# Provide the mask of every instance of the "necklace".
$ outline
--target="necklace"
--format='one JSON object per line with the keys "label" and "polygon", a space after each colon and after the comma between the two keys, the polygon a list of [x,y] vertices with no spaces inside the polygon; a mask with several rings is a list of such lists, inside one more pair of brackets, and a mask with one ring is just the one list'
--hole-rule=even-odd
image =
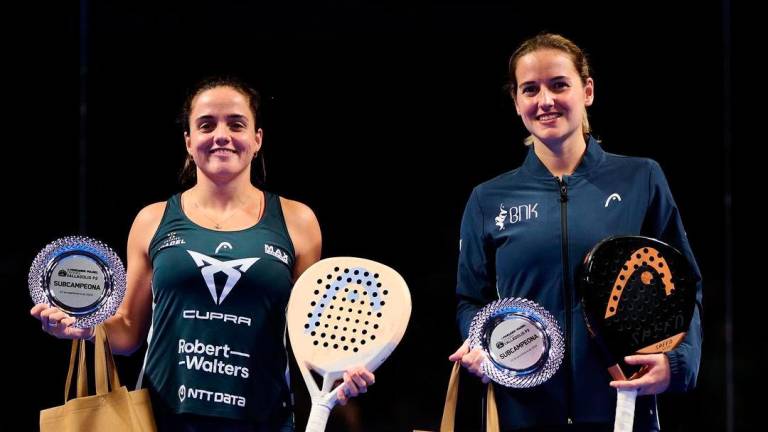
{"label": "necklace", "polygon": [[[218,220],[218,221],[208,215],[206,210],[195,201],[193,205],[199,212],[203,217],[212,222],[216,230],[221,230],[224,223],[245,207],[251,200],[245,200],[242,204],[237,207],[229,212],[225,217]],[[262,208],[259,202],[258,209],[257,222],[261,217]]]}

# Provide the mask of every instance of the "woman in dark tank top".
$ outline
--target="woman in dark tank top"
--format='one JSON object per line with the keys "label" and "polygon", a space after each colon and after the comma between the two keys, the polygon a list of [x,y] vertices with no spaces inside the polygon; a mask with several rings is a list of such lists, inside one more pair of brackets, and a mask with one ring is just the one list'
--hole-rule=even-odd
{"label": "woman in dark tank top", "polygon": [[[144,376],[152,396],[158,430],[201,431],[215,430],[252,431],[294,431],[290,391],[286,380],[287,355],[284,343],[285,311],[294,280],[321,257],[321,234],[317,218],[308,206],[264,191],[251,181],[252,165],[263,167],[259,93],[233,78],[213,78],[200,83],[190,94],[183,108],[182,119],[187,156],[183,176],[195,182],[190,188],[164,202],[150,204],[137,214],[128,238],[128,267],[126,296],[116,314],[104,323],[114,353],[128,355],[136,351],[149,334]],[[37,304],[30,313],[42,322],[44,331],[62,339],[92,338],[95,330],[73,328],[74,319],[58,309]],[[359,366],[344,375],[349,394],[339,394],[341,403],[363,391],[375,380],[373,374]]]}

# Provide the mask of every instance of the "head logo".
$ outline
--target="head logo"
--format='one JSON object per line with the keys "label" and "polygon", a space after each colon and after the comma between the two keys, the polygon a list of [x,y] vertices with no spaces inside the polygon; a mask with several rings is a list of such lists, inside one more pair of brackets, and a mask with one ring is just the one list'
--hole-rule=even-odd
{"label": "head logo", "polygon": [[612,201],[616,201],[621,202],[621,196],[617,193],[613,193],[606,199],[604,208],[605,207],[606,209]]}
{"label": "head logo", "polygon": [[[201,273],[216,305],[220,305],[234,287],[241,277],[241,274],[246,272],[259,258],[246,258],[228,261],[222,261],[212,258],[200,253],[188,250],[188,252],[194,260],[198,268],[201,268]],[[214,279],[214,275],[222,271],[227,277],[226,281],[220,295],[218,296]]]}
{"label": "head logo", "polygon": [[228,242],[221,242],[215,250],[215,254],[218,254],[220,250],[232,250],[233,248],[233,246]]}
{"label": "head logo", "polygon": [[184,385],[181,385],[178,390],[178,396],[180,400],[180,402],[183,402],[185,400],[186,396],[186,389]]}

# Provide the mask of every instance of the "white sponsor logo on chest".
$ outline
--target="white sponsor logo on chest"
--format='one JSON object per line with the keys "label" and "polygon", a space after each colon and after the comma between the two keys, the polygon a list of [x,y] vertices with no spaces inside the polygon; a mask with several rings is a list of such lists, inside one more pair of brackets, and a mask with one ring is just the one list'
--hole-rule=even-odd
{"label": "white sponsor logo on chest", "polygon": [[264,252],[267,254],[275,257],[286,264],[288,264],[288,254],[283,251],[279,248],[265,243],[264,248]]}
{"label": "white sponsor logo on chest", "polygon": [[506,228],[506,224],[515,224],[538,218],[538,210],[537,212],[538,203],[524,204],[510,207],[509,209],[505,209],[503,202],[499,207],[499,214],[494,218],[495,224],[499,230],[503,230]]}

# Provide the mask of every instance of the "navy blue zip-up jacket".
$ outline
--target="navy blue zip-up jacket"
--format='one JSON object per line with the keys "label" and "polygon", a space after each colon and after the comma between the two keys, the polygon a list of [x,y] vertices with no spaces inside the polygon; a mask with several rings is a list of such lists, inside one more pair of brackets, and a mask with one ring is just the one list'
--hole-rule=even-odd
{"label": "navy blue zip-up jacket", "polygon": [[[662,240],[681,250],[693,264],[696,274],[700,274],[686,237],[680,216],[660,166],[654,160],[615,155],[605,152],[594,138],[589,136],[585,155],[574,173],[559,180],[550,173],[531,148],[522,166],[477,186],[468,200],[462,221],[457,287],[458,305],[457,317],[462,338],[467,339],[470,322],[481,307],[496,299],[518,297],[535,301],[554,315],[565,335],[566,353],[562,366],[548,382],[531,389],[511,389],[495,386],[502,430],[572,423],[614,423],[616,390],[609,386],[610,378],[605,360],[588,334],[574,278],[587,252],[601,240],[611,235],[642,235]],[[683,342],[668,354],[671,370],[671,382],[668,391],[687,391],[695,385],[701,353],[701,281],[697,288],[697,303],[690,328]],[[637,397],[634,428],[638,431],[659,429],[655,396]]]}

